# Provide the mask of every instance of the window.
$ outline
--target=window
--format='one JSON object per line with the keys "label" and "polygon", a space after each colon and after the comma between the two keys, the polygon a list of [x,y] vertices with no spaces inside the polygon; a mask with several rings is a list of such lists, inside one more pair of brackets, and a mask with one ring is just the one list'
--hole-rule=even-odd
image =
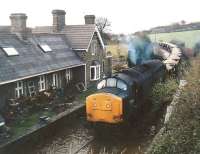
{"label": "window", "polygon": [[118,88],[125,91],[127,90],[127,86],[123,81],[119,80],[117,82],[117,88]]}
{"label": "window", "polygon": [[8,55],[6,56],[15,56],[19,55],[18,51],[16,49],[12,47],[3,47],[4,52]]}
{"label": "window", "polygon": [[105,87],[106,85],[106,80],[102,80],[102,81],[98,83],[97,88],[97,89],[101,89]]}
{"label": "window", "polygon": [[100,79],[100,65],[97,65],[96,68],[96,79]]}
{"label": "window", "polygon": [[107,81],[107,87],[116,87],[116,82],[118,81],[114,78],[108,78]]}
{"label": "window", "polygon": [[70,69],[66,69],[66,77],[65,75],[66,79],[66,82],[69,83],[69,82],[72,78],[72,70]]}
{"label": "window", "polygon": [[18,81],[16,84],[15,92],[16,98],[18,98],[23,95],[23,81]]}
{"label": "window", "polygon": [[35,94],[35,85],[33,81],[29,81],[28,84],[28,88],[29,94],[30,96],[34,96]]}
{"label": "window", "polygon": [[95,41],[92,41],[91,46],[91,53],[92,55],[96,55],[97,45],[97,41],[93,40]]}
{"label": "window", "polygon": [[46,44],[41,44],[39,45],[41,49],[45,52],[51,52],[53,50]]}
{"label": "window", "polygon": [[58,88],[59,84],[58,86],[58,75],[59,74],[55,73],[53,75],[53,85],[51,85]]}
{"label": "window", "polygon": [[97,66],[90,66],[90,79],[93,80],[99,80],[100,78],[100,65],[95,65]]}
{"label": "window", "polygon": [[104,72],[104,67],[105,63],[106,62],[102,61],[102,72]]}
{"label": "window", "polygon": [[95,69],[96,67],[95,66],[91,66],[90,69],[90,78],[91,80],[95,80]]}
{"label": "window", "polygon": [[43,75],[39,77],[39,90],[40,92],[45,90],[45,75]]}

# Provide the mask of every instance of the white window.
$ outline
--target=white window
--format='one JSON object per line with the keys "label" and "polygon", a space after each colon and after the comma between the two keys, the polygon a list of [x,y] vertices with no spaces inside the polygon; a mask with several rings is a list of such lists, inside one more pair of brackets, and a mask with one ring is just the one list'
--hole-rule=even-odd
{"label": "white window", "polygon": [[15,56],[19,55],[18,51],[16,49],[12,47],[3,47],[4,52],[8,55],[6,56]]}
{"label": "white window", "polygon": [[100,78],[100,65],[95,65],[97,66],[90,66],[90,79],[93,80],[99,80]]}
{"label": "white window", "polygon": [[51,52],[53,50],[46,44],[41,44],[39,45],[41,49],[45,52]]}
{"label": "white window", "polygon": [[28,84],[29,97],[30,96],[34,96],[35,94],[35,85],[33,81],[29,81]]}
{"label": "white window", "polygon": [[45,90],[45,75],[43,75],[39,77],[39,90],[40,92]]}
{"label": "white window", "polygon": [[99,84],[98,82],[97,89],[101,89],[105,87],[106,85],[106,80],[102,80]]}
{"label": "white window", "polygon": [[92,55],[96,55],[97,45],[97,41],[92,41],[91,46],[91,53]]}
{"label": "white window", "polygon": [[53,75],[53,85],[51,86],[56,87],[58,88],[59,87],[58,80],[58,75],[59,74],[55,73]]}
{"label": "white window", "polygon": [[23,81],[18,81],[16,84],[15,92],[16,98],[18,98],[23,95],[24,91],[23,93]]}
{"label": "white window", "polygon": [[66,73],[65,78],[66,76],[66,82],[69,83],[69,82],[72,78],[72,70],[70,69],[66,69]]}

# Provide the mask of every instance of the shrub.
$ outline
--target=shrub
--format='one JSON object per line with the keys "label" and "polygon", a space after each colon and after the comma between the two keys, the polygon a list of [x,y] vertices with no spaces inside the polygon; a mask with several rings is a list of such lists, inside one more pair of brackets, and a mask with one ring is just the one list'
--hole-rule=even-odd
{"label": "shrub", "polygon": [[156,83],[152,89],[151,96],[152,101],[153,105],[152,110],[155,111],[159,110],[164,104],[167,104],[172,101],[173,95],[174,94],[176,90],[178,85],[175,79],[170,79],[168,80],[164,83]]}
{"label": "shrub", "polygon": [[147,153],[160,154],[160,153],[165,154],[195,154],[200,153],[200,97],[200,57],[199,57],[194,60],[193,59],[192,66],[190,72],[186,74],[186,79],[188,83],[185,87],[180,96],[179,102],[175,105],[175,107],[174,111],[171,116],[169,121],[164,128],[164,131],[160,132],[155,138],[152,144],[148,150]]}

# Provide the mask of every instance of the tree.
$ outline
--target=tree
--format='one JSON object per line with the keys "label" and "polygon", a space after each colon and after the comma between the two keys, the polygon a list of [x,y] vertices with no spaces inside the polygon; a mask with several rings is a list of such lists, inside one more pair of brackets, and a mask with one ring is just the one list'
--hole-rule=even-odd
{"label": "tree", "polygon": [[96,20],[96,25],[101,35],[104,40],[109,40],[109,35],[107,34],[110,30],[109,27],[110,29],[111,23],[107,18],[103,17],[98,17]]}
{"label": "tree", "polygon": [[111,30],[109,28],[111,25],[111,23],[107,18],[103,17],[98,17],[96,20],[96,25],[100,33],[106,33]]}

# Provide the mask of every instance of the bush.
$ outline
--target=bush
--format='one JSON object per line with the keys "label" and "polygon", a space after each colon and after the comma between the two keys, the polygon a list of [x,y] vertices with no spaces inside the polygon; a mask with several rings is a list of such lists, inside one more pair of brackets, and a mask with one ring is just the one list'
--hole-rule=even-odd
{"label": "bush", "polygon": [[173,97],[173,93],[174,94],[176,90],[178,85],[176,80],[174,79],[170,79],[168,80],[164,83],[156,83],[152,89],[151,95],[153,106],[152,108],[153,112],[154,112],[158,110],[165,104],[167,104],[171,102]]}
{"label": "bush", "polygon": [[185,87],[180,96],[179,102],[175,105],[175,107],[174,111],[171,116],[169,121],[164,128],[164,131],[160,132],[155,138],[152,144],[146,153],[161,154],[195,154],[200,153],[200,97],[200,58],[198,57],[197,59],[193,60],[192,65],[190,72],[186,75],[186,79],[188,83]]}

